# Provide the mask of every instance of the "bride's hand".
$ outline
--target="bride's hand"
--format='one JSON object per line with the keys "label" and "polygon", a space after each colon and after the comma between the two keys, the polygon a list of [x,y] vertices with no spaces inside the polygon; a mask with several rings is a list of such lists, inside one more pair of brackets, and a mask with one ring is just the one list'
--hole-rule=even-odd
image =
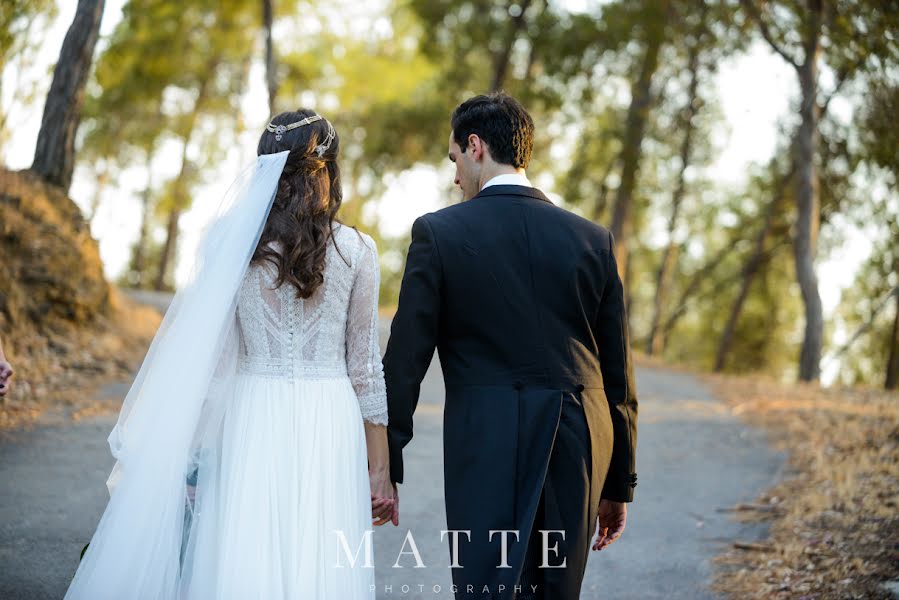
{"label": "bride's hand", "polygon": [[389,477],[389,467],[370,469],[369,474],[371,489],[372,512],[373,526],[380,526],[390,521],[394,511],[394,492]]}
{"label": "bride's hand", "polygon": [[390,470],[389,449],[387,435],[387,426],[371,422],[365,422],[366,443],[368,456],[368,468],[371,490],[373,526],[381,526],[390,520],[394,509],[394,495],[390,479]]}

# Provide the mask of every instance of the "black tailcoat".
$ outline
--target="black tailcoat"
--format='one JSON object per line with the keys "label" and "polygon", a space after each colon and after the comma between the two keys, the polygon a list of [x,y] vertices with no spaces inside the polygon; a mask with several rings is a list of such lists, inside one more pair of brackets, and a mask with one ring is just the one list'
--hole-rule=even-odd
{"label": "black tailcoat", "polygon": [[[541,523],[536,514],[545,482],[555,481],[554,497],[566,498],[571,528],[561,550],[572,555],[564,597],[577,598],[600,497],[630,502],[636,482],[635,457],[637,404],[622,287],[614,257],[612,236],[606,229],[554,205],[537,189],[513,184],[487,187],[473,199],[420,217],[414,222],[399,300],[384,360],[389,412],[388,433],[392,481],[403,482],[402,448],[411,440],[420,384],[437,348],[446,386],[444,417],[444,464],[447,529],[471,531],[471,543],[462,535],[458,559],[463,568],[452,570],[461,598],[508,598],[521,573],[530,530]],[[582,435],[582,455],[551,457],[563,416],[563,405],[581,412],[588,428],[571,429],[567,437]],[[508,568],[500,568],[500,534],[489,541],[489,530],[517,530],[522,544],[509,537]],[[552,464],[572,474],[547,475]],[[550,565],[561,561],[562,555],[550,554]],[[574,402],[562,402],[566,395],[574,395]],[[471,584],[476,594],[463,594]],[[550,548],[559,540],[549,537]],[[486,585],[492,595],[481,593]]]}

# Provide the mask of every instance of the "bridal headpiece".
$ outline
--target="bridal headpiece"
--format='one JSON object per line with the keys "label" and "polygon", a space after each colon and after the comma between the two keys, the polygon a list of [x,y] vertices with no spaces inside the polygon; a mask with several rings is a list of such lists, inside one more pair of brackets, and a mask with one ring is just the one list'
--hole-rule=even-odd
{"label": "bridal headpiece", "polygon": [[[319,115],[313,115],[292,123],[276,125],[270,122],[266,127],[267,131],[274,133],[276,141],[281,141],[283,134],[290,130],[318,121],[324,118]],[[327,151],[336,135],[336,132],[332,124],[326,120],[328,127],[328,132],[324,141],[315,147],[315,151],[319,158]]]}

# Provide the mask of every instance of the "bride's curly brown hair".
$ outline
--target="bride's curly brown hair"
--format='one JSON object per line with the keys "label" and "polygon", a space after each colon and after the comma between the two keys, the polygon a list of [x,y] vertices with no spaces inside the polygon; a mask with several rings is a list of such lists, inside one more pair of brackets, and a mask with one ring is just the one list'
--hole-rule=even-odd
{"label": "bride's curly brown hair", "polygon": [[[307,299],[323,284],[327,244],[333,237],[333,224],[342,201],[339,167],[336,161],[340,146],[339,136],[335,132],[328,148],[320,157],[315,147],[328,141],[329,122],[324,118],[282,133],[280,141],[276,139],[276,133],[264,131],[258,144],[257,156],[290,150],[280,179],[274,202],[251,262],[256,264],[268,261],[278,268],[276,287],[288,282],[297,288],[298,297]],[[275,125],[287,125],[318,114],[312,110],[301,109],[281,113],[270,121]],[[279,241],[282,251],[278,252],[268,245]]]}

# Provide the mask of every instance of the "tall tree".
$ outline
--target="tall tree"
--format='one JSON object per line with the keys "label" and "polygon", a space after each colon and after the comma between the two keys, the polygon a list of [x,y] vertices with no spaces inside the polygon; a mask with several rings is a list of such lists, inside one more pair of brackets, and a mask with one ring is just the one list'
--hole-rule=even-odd
{"label": "tall tree", "polygon": [[641,2],[638,33],[642,51],[641,59],[631,86],[631,98],[627,113],[620,157],[620,183],[616,191],[611,226],[616,245],[615,251],[619,272],[627,287],[628,244],[632,229],[632,217],[635,189],[642,156],[642,148],[649,112],[657,99],[653,81],[659,66],[659,60],[666,36],[666,24],[669,17],[669,0]]}
{"label": "tall tree", "polygon": [[160,0],[145,0],[125,4],[122,18],[105,42],[103,52],[98,56],[94,73],[95,82],[85,100],[82,144],[78,158],[80,162],[109,165],[110,169],[122,172],[131,167],[144,168],[147,172],[147,185],[140,195],[141,207],[141,221],[138,240],[132,250],[132,259],[121,281],[128,285],[146,288],[152,280],[148,272],[147,254],[157,194],[153,188],[153,159],[164,139],[172,134],[173,120],[164,110],[164,93],[178,77],[183,65],[182,59],[170,53],[173,46],[185,45],[184,32],[173,24],[180,14],[178,8]]}
{"label": "tall tree", "polygon": [[47,97],[40,128],[33,163],[31,169],[48,182],[59,186],[68,192],[74,171],[75,151],[75,137],[81,117],[85,85],[91,67],[93,52],[98,38],[105,0],[79,0],[74,19],[65,37]]}
{"label": "tall tree", "polygon": [[[866,99],[867,106],[858,114],[858,125],[861,130],[861,146],[867,160],[881,170],[889,190],[895,195],[899,181],[899,156],[896,152],[899,138],[894,122],[899,106],[899,85],[887,78],[887,82],[879,81],[869,89]],[[894,312],[892,332],[885,336],[887,351],[884,385],[886,389],[895,390],[899,385],[899,210],[894,210],[892,214],[887,210],[882,210],[874,221],[884,223],[887,241],[880,254],[887,267],[881,274],[881,280],[887,285],[892,285]]]}
{"label": "tall tree", "polygon": [[888,389],[896,389],[899,369],[899,269],[899,204],[896,200],[899,183],[899,156],[896,152],[899,141],[895,120],[899,104],[899,88],[888,69],[896,60],[884,60],[881,77],[866,86],[863,106],[854,115],[852,131],[858,142],[856,149],[863,158],[857,180],[866,184],[853,189],[849,208],[843,212],[873,243],[870,256],[858,269],[852,285],[843,292],[838,317],[842,316],[845,329],[855,332],[835,354],[839,361],[840,380],[844,383],[882,384]]}
{"label": "tall tree", "polygon": [[151,220],[153,212],[153,198],[152,160],[155,148],[147,150],[147,181],[141,196],[141,219],[138,238],[133,246],[130,264],[130,276],[126,279],[132,287],[143,288],[147,287],[149,280],[147,272],[147,259]]}
{"label": "tall tree", "polygon": [[892,332],[888,340],[888,345],[889,349],[884,387],[890,390],[895,390],[899,385],[899,288],[893,294],[895,309],[893,321]]}
{"label": "tall tree", "polygon": [[815,265],[821,216],[819,178],[815,162],[819,148],[819,122],[821,114],[819,76],[823,59],[835,74],[835,89],[862,69],[873,53],[885,56],[889,53],[889,30],[895,23],[895,2],[864,2],[861,11],[857,3],[841,2],[837,0],[806,0],[802,5],[792,2],[776,2],[776,11],[789,17],[778,21],[787,24],[776,29],[771,23],[772,19],[759,5],[759,0],[741,0],[741,4],[765,41],[796,73],[800,90],[798,109],[799,123],[796,138],[796,211],[794,246],[794,262],[805,310],[805,328],[799,362],[799,378],[804,381],[819,380],[823,341],[823,311]]}
{"label": "tall tree", "polygon": [[181,215],[190,205],[189,193],[191,185],[197,178],[188,154],[195,135],[198,118],[207,107],[212,81],[221,59],[217,52],[213,52],[208,61],[196,74],[196,89],[192,104],[182,115],[178,128],[182,143],[179,172],[170,185],[167,208],[168,212],[166,227],[166,236],[153,289],[162,290],[166,287],[169,270],[175,254],[180,230],[179,228]]}
{"label": "tall tree", "polygon": [[[217,163],[228,149],[228,139],[239,127],[239,102],[245,86],[254,41],[260,29],[259,6],[254,0],[198,0],[182,7],[165,0],[132,0],[123,7],[123,16],[98,59],[96,91],[88,100],[89,127],[84,144],[91,158],[103,158],[123,167],[137,165],[151,170],[154,156],[169,141],[179,144],[181,164],[177,175],[169,182],[151,173],[140,197],[143,210],[139,237],[125,281],[142,286],[169,287],[171,268],[176,256],[181,214],[190,208],[194,186],[202,182],[203,168]],[[159,253],[150,247],[152,222],[158,218],[164,223],[165,240]],[[149,278],[149,257],[159,260]],[[195,34],[201,28],[206,32],[202,37]],[[173,55],[172,47],[182,50]]]}
{"label": "tall tree", "polygon": [[668,239],[663,251],[656,277],[656,289],[646,351],[650,355],[659,353],[663,345],[660,326],[664,307],[666,303],[670,274],[674,267],[678,246],[675,239],[675,234],[686,189],[686,172],[691,163],[696,125],[696,118],[701,108],[702,100],[698,92],[700,79],[703,75],[700,56],[704,49],[705,40],[708,36],[708,25],[707,20],[708,8],[706,0],[701,0],[696,23],[689,36],[688,49],[687,70],[689,74],[686,97],[686,104],[682,112],[681,128],[684,132],[679,152],[679,169],[672,197],[667,229]]}
{"label": "tall tree", "polygon": [[502,89],[509,68],[512,51],[518,37],[527,24],[525,14],[532,4],[532,0],[522,0],[520,4],[511,0],[508,5],[507,12],[511,16],[504,38],[501,42],[500,48],[494,55],[493,75],[490,90],[497,91]]}
{"label": "tall tree", "polygon": [[[776,151],[769,168],[773,178],[773,190],[764,190],[772,196],[764,209],[762,223],[753,242],[753,249],[743,263],[740,288],[731,307],[726,325],[720,339],[714,369],[717,373],[724,370],[728,355],[733,346],[738,323],[755,279],[769,262],[767,257],[770,238],[786,237],[783,206],[795,195],[794,183],[797,160],[796,131],[783,151]],[[858,159],[848,154],[844,143],[830,139],[821,145],[821,161],[826,185],[822,186],[821,199],[819,203],[822,207],[820,223],[824,223],[827,217],[833,215],[844,201],[843,188]],[[827,115],[830,102],[835,95],[831,94],[819,108],[819,116],[822,121]],[[849,170],[841,174],[834,172],[833,166],[838,162]],[[781,166],[780,156],[787,156],[787,166]]]}
{"label": "tall tree", "polygon": [[792,166],[787,173],[782,175],[777,174],[778,165],[776,159],[772,163],[775,180],[773,193],[765,208],[762,224],[753,241],[753,247],[741,270],[740,285],[736,298],[731,306],[724,330],[721,336],[715,359],[714,370],[719,373],[724,370],[727,357],[733,345],[738,323],[749,296],[750,290],[755,279],[767,262],[767,248],[782,210],[781,208],[788,193],[788,187],[792,180],[794,172]]}
{"label": "tall tree", "polygon": [[275,57],[273,35],[273,0],[262,0],[263,10],[263,30],[265,41],[265,70],[268,95],[268,102],[270,115],[274,116],[278,89],[277,72]]}
{"label": "tall tree", "polygon": [[[898,372],[896,363],[899,343],[896,338],[896,313],[899,309],[899,246],[896,242],[899,226],[891,223],[885,233],[892,236],[877,241],[869,258],[860,268],[852,286],[845,291],[842,309],[844,325],[852,332],[847,341],[831,355],[832,360],[839,361],[840,380],[846,384],[862,383],[883,385],[887,389],[896,389]],[[888,214],[896,211],[880,207]]]}

